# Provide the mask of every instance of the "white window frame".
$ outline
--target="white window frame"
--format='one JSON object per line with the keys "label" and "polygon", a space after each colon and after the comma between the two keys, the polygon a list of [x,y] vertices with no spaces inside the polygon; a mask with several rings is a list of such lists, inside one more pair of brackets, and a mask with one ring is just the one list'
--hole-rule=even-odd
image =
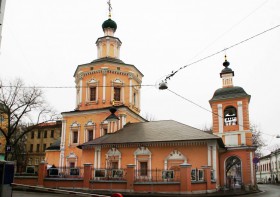
{"label": "white window frame", "polygon": [[[98,85],[98,81],[95,79],[91,79],[91,80],[87,82],[86,98],[86,102],[89,103],[98,103],[98,92],[99,90]],[[96,96],[95,100],[90,100],[90,89],[91,87],[95,87],[96,89]]]}

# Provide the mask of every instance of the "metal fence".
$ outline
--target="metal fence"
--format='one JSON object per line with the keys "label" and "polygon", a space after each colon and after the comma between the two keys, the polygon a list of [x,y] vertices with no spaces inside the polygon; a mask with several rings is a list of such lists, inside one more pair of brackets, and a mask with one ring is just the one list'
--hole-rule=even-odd
{"label": "metal fence", "polygon": [[126,180],[127,170],[125,169],[92,169],[92,176],[94,180]]}
{"label": "metal fence", "polygon": [[84,176],[84,168],[82,167],[73,167],[75,168],[69,167],[50,167],[52,168],[48,168],[47,171],[46,177],[53,178],[83,178]]}
{"label": "metal fence", "polygon": [[135,170],[135,182],[179,182],[180,180],[180,170],[166,170],[158,169],[146,170],[140,169],[142,170]]}

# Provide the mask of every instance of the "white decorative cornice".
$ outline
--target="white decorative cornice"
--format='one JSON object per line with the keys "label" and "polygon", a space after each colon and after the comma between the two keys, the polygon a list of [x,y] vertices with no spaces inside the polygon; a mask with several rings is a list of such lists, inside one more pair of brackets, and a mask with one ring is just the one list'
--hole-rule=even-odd
{"label": "white decorative cornice", "polygon": [[147,147],[142,147],[144,146],[140,147],[134,152],[135,157],[137,155],[151,155],[151,153]]}
{"label": "white decorative cornice", "polygon": [[76,121],[71,124],[71,128],[80,127],[80,124],[76,123],[78,122]]}
{"label": "white decorative cornice", "polygon": [[187,161],[186,157],[179,151],[177,150],[175,150],[171,152],[165,159],[166,160],[182,160]]}
{"label": "white decorative cornice", "polygon": [[106,155],[107,156],[121,156],[121,154],[118,149],[114,148],[113,148],[109,149],[109,150]]}

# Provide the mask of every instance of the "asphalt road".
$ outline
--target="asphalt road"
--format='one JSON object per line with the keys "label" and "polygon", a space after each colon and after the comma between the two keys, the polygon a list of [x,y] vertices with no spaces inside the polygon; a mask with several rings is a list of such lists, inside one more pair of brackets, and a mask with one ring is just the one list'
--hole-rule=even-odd
{"label": "asphalt road", "polygon": [[262,192],[254,194],[239,196],[242,197],[280,197],[280,186],[278,185],[272,185],[262,184],[258,184],[259,188]]}

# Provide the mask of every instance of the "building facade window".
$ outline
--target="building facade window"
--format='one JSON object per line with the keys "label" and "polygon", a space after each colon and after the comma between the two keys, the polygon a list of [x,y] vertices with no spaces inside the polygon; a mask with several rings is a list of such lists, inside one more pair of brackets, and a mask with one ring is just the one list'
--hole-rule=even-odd
{"label": "building facade window", "polygon": [[93,139],[93,130],[92,129],[88,129],[87,131],[88,135],[88,141],[92,141]]}
{"label": "building facade window", "polygon": [[236,108],[232,106],[229,106],[225,108],[224,113],[224,122],[225,126],[236,125],[237,125],[237,112]]}
{"label": "building facade window", "polygon": [[28,163],[28,165],[32,165],[32,158],[29,158]]}
{"label": "building facade window", "polygon": [[121,101],[121,88],[119,87],[114,87],[114,100],[117,101]]}
{"label": "building facade window", "polygon": [[89,91],[90,95],[90,101],[95,101],[96,99],[96,87],[90,87]]}
{"label": "building facade window", "polygon": [[148,148],[149,147],[147,147],[141,146],[143,147],[139,147],[134,153],[135,158],[136,162],[136,169],[137,171],[136,175],[138,178],[142,178],[142,176],[146,176],[144,177],[150,179],[152,178],[151,170],[149,169],[152,169],[152,154]]}
{"label": "building facade window", "polygon": [[36,152],[39,152],[40,150],[40,144],[37,144],[36,148]]}
{"label": "building facade window", "polygon": [[46,149],[46,144],[43,144],[43,151],[47,150]]}
{"label": "building facade window", "polygon": [[86,95],[87,93],[86,100],[88,102],[97,102],[98,100],[98,81],[94,79],[91,79],[91,80],[87,82],[87,88]]}
{"label": "building facade window", "polygon": [[140,162],[140,176],[147,176],[148,174],[148,162]]}
{"label": "building facade window", "polygon": [[48,133],[46,129],[44,132],[44,138],[47,138],[47,133]]}
{"label": "building facade window", "polygon": [[[202,169],[192,169],[191,172],[191,181],[204,181],[204,170]],[[211,176],[211,181],[212,179],[212,174]],[[214,176],[213,177],[214,179]]]}
{"label": "building facade window", "polygon": [[41,138],[41,131],[38,131],[37,136],[38,139]]}
{"label": "building facade window", "polygon": [[51,136],[49,137],[54,138],[54,130],[51,130]]}
{"label": "building facade window", "polygon": [[30,148],[29,151],[32,152],[33,152],[33,144],[30,144]]}
{"label": "building facade window", "polygon": [[31,134],[31,139],[34,139],[34,131],[32,131]]}
{"label": "building facade window", "polygon": [[80,124],[76,123],[78,122],[73,122],[70,128],[71,130],[69,138],[69,142],[70,146],[72,144],[77,144],[79,142],[79,138]]}
{"label": "building facade window", "polygon": [[72,143],[78,143],[78,132],[79,131],[76,130],[72,131]]}

